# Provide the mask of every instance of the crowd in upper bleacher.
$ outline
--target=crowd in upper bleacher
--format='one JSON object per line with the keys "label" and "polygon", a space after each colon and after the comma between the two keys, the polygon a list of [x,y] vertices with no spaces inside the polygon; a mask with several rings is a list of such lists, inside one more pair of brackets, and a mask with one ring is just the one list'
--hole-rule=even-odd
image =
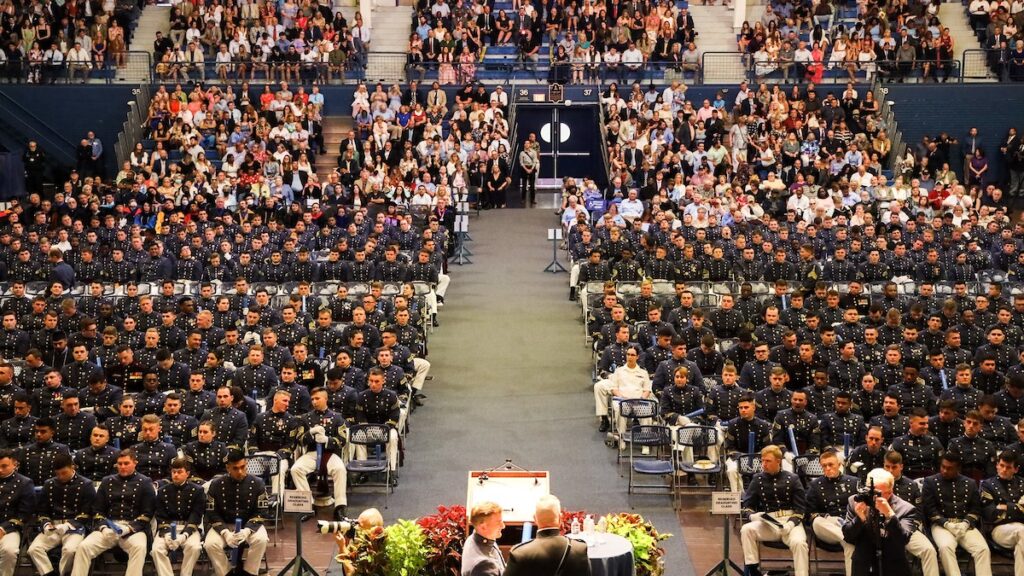
{"label": "crowd in upper bleacher", "polygon": [[443,85],[469,82],[477,78],[481,68],[494,72],[499,78],[510,78],[519,70],[524,70],[524,76],[564,84],[598,82],[606,78],[652,78],[651,70],[671,69],[678,73],[698,71],[701,59],[695,44],[694,22],[686,7],[671,2],[605,1],[576,3],[536,2],[447,2],[443,0],[419,2],[407,62],[410,77],[424,79],[428,72]]}
{"label": "crowd in upper bleacher", "polygon": [[957,64],[951,32],[938,19],[939,2],[913,1],[891,3],[863,2],[852,4],[824,0],[807,3],[783,1],[768,2],[759,21],[744,23],[738,41],[739,50],[748,55],[756,78],[775,76],[819,83],[826,77],[841,75],[853,80],[864,79],[870,81],[877,76],[894,81],[902,81],[909,77],[920,78],[924,81],[945,81],[956,74]]}
{"label": "crowd in upper bleacher", "polygon": [[6,0],[0,3],[0,67],[9,82],[51,83],[61,80],[86,82],[92,75],[117,67],[124,67],[127,61],[128,29],[133,17],[131,7],[125,9],[112,1],[98,2],[85,1],[25,3]]}
{"label": "crowd in upper bleacher", "polygon": [[208,74],[215,75],[222,81],[264,79],[268,81],[329,82],[335,78],[363,78],[365,71],[370,40],[370,29],[363,24],[362,17],[357,11],[350,23],[341,10],[332,11],[329,5],[290,0],[282,2],[244,2],[238,4],[220,1],[209,3],[179,2],[173,7],[169,35],[157,34],[152,55],[159,80],[205,79]]}
{"label": "crowd in upper bleacher", "polygon": [[982,48],[986,50],[986,61],[995,74],[1002,80],[1024,81],[1024,33],[1020,30],[1024,22],[1024,4],[1018,1],[1010,2],[1005,1],[971,0],[966,7],[970,24],[974,30]]}

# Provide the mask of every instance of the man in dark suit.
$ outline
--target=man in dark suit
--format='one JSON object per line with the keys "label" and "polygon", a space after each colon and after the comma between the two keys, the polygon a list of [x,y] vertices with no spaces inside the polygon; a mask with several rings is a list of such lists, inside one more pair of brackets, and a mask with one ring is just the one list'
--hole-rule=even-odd
{"label": "man in dark suit", "polygon": [[470,522],[473,527],[473,532],[465,542],[462,553],[461,576],[500,576],[505,568],[505,563],[497,543],[504,526],[501,506],[493,502],[482,502],[473,506],[470,515]]}
{"label": "man in dark suit", "polygon": [[568,539],[560,534],[560,521],[561,515],[560,502],[556,497],[549,495],[541,498],[537,503],[534,519],[538,530],[536,538],[528,542],[518,545],[511,550],[508,565],[503,576],[589,576],[591,571],[585,543]]}
{"label": "man in dark suit", "polygon": [[[857,496],[850,496],[843,530],[844,540],[854,546],[851,576],[906,576],[911,574],[905,548],[911,536],[923,522],[922,514],[912,505],[893,493],[894,477],[887,471],[880,468],[869,472],[867,483],[881,494],[875,498],[873,506],[855,500]],[[881,547],[881,562],[883,573],[878,572],[879,559],[875,552]]]}
{"label": "man in dark suit", "polygon": [[401,103],[410,107],[413,108],[415,104],[425,104],[426,100],[425,94],[419,87],[418,81],[413,80],[405,91],[401,94]]}

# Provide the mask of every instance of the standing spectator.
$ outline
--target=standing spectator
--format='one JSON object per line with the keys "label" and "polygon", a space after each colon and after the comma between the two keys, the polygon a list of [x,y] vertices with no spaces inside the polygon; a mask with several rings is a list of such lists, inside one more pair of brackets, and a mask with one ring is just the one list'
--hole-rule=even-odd
{"label": "standing spectator", "polygon": [[46,153],[39,146],[35,140],[29,142],[22,159],[25,170],[25,181],[26,191],[30,193],[37,192],[41,192],[48,164]]}
{"label": "standing spectator", "polygon": [[520,176],[520,189],[522,202],[525,208],[528,196],[531,207],[536,205],[536,184],[537,172],[539,169],[539,157],[537,148],[532,140],[526,140],[523,144],[523,150],[519,153]]}

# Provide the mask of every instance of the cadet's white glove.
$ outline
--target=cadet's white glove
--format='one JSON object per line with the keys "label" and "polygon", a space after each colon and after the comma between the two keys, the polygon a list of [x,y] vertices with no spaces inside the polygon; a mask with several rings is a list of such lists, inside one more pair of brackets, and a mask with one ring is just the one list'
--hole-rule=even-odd
{"label": "cadet's white glove", "polygon": [[312,435],[325,434],[326,432],[325,428],[321,425],[316,425],[318,426],[311,427],[308,432]]}
{"label": "cadet's white glove", "polygon": [[1017,502],[1017,506],[1020,507],[1024,508],[1024,496],[1022,496]]}
{"label": "cadet's white glove", "polygon": [[962,523],[958,521],[948,521],[944,524],[944,528],[948,531],[958,540],[966,531],[963,527]]}
{"label": "cadet's white glove", "polygon": [[69,523],[61,523],[54,526],[54,530],[61,536],[74,529]]}
{"label": "cadet's white glove", "polygon": [[749,518],[750,521],[761,521],[764,519],[765,513],[761,512],[757,512],[750,515]]}
{"label": "cadet's white glove", "polygon": [[172,538],[169,532],[162,536],[166,548],[171,551],[175,550],[177,548],[176,541]]}
{"label": "cadet's white glove", "polygon": [[684,416],[680,416],[677,421],[678,426],[684,427],[690,425],[691,421],[688,417]]}
{"label": "cadet's white glove", "polygon": [[245,528],[236,533],[236,537],[239,544],[247,542],[253,531],[249,528]]}
{"label": "cadet's white glove", "polygon": [[221,531],[221,535],[227,547],[233,548],[237,547],[239,543],[236,535],[233,531],[226,529]]}
{"label": "cadet's white glove", "polygon": [[315,442],[319,444],[327,444],[329,440],[325,433],[318,433],[313,436]]}
{"label": "cadet's white glove", "polygon": [[117,535],[115,531],[109,526],[107,525],[103,525],[100,529],[100,533],[106,536],[115,536]]}
{"label": "cadet's white glove", "polygon": [[43,525],[42,529],[44,533],[51,533],[56,531],[55,527],[52,523],[48,522],[47,522]]}
{"label": "cadet's white glove", "polygon": [[174,541],[175,545],[175,549],[179,548],[184,545],[187,538],[186,535],[179,532],[176,539]]}
{"label": "cadet's white glove", "polygon": [[126,538],[135,532],[129,524],[125,523],[116,523],[121,530],[120,536],[123,538]]}
{"label": "cadet's white glove", "polygon": [[794,453],[786,451],[783,458],[791,464],[794,462],[795,458],[795,454],[792,454]]}

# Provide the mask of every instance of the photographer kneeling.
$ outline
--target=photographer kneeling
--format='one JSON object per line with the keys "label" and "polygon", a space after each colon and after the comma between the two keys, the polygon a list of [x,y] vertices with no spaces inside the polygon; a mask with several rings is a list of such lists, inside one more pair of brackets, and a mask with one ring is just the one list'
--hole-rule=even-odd
{"label": "photographer kneeling", "polygon": [[871,470],[867,477],[867,489],[850,497],[843,533],[846,542],[854,546],[851,576],[909,576],[910,568],[905,549],[911,536],[923,522],[921,514],[914,506],[893,493],[894,477],[882,468]]}

